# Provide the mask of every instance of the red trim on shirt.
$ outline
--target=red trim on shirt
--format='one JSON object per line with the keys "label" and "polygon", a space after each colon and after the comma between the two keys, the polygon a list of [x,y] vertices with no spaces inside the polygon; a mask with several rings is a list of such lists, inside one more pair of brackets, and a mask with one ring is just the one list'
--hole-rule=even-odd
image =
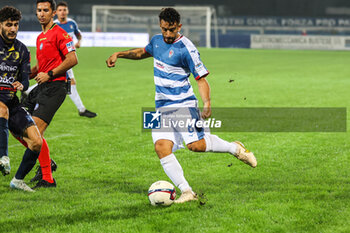
{"label": "red trim on shirt", "polygon": [[173,43],[175,43],[180,40],[183,36],[182,34],[180,37],[176,39]]}
{"label": "red trim on shirt", "polygon": [[11,91],[15,92],[18,90],[16,88],[10,87],[6,87],[0,86],[0,91]]}
{"label": "red trim on shirt", "polygon": [[195,79],[195,80],[199,80],[201,78],[208,76],[210,72],[208,70],[208,73],[204,74],[206,75],[200,76],[198,75]]}
{"label": "red trim on shirt", "polygon": [[144,49],[144,52],[152,56],[149,52],[146,51],[146,47],[142,48]]}

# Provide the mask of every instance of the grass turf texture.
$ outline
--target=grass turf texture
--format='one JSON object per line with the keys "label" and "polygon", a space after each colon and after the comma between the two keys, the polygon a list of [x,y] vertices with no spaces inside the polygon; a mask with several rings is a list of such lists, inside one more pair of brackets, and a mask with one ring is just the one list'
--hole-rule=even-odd
{"label": "grass turf texture", "polygon": [[[165,174],[154,151],[150,133],[141,133],[141,107],[154,107],[153,62],[151,58],[142,61],[118,60],[116,68],[107,69],[104,62],[115,49],[107,48],[80,48],[78,54],[80,63],[74,70],[78,85],[78,90],[86,107],[98,113],[98,117],[94,119],[81,118],[68,96],[45,134],[48,141],[52,156],[58,164],[58,170],[54,174],[58,185],[57,189],[46,189],[33,193],[10,190],[9,183],[18,168],[24,149],[18,142],[10,138],[11,175],[0,178],[0,232],[219,232],[349,232],[350,204],[349,160],[350,138],[349,133],[218,133],[220,137],[229,141],[240,140],[255,153],[258,160],[258,167],[253,169],[227,154],[195,153],[185,150],[177,151],[176,155],[183,168],[187,179],[195,191],[205,193],[208,202],[202,206],[195,202],[163,208],[152,207],[148,202],[147,191],[152,183],[158,180],[169,180]],[[349,107],[350,72],[347,68],[350,56],[347,52],[212,49],[200,49],[202,59],[211,73],[208,78],[211,85],[212,106],[219,107]],[[195,82],[191,76],[192,83],[199,98]],[[34,175],[33,171],[26,178],[27,182]]]}

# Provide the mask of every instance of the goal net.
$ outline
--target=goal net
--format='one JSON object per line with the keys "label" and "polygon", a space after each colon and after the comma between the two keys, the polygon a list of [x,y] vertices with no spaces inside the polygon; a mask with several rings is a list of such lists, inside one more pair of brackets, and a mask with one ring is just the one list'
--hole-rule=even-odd
{"label": "goal net", "polygon": [[[161,10],[164,6],[122,6],[100,5],[94,5],[92,8],[92,32],[119,32],[142,33],[148,33],[150,38],[154,35],[160,33],[159,22],[158,16]],[[190,39],[195,45],[210,48],[212,44],[212,31],[215,32],[215,38],[217,38],[217,26],[216,13],[214,8],[206,6],[172,6],[180,13],[182,26],[181,33]],[[218,47],[217,42],[219,41],[215,39],[215,47]]]}

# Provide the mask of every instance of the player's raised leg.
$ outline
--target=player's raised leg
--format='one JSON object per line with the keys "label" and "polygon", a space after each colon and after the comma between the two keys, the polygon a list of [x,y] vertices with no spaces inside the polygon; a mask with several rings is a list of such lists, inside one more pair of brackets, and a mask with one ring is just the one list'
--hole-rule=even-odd
{"label": "player's raised leg", "polygon": [[[253,168],[257,166],[257,162],[254,154],[246,149],[241,142],[228,142],[222,139],[215,135],[210,134],[209,130],[202,128],[197,128],[195,127],[190,130],[184,129],[179,129],[183,138],[189,150],[196,152],[210,152],[229,153],[237,158],[243,162],[249,165]],[[198,121],[201,120],[201,114],[198,108],[189,108],[187,109],[183,109],[179,112],[191,116],[191,118],[186,120],[194,120]]]}
{"label": "player's raised leg", "polygon": [[215,135],[209,133],[205,133],[203,139],[187,144],[188,149],[195,152],[212,152],[225,153],[229,153],[233,155],[238,159],[254,168],[257,166],[257,161],[253,153],[246,149],[242,143],[237,141],[235,142],[228,142],[222,139]]}
{"label": "player's raised leg", "polygon": [[171,140],[162,139],[155,141],[155,150],[160,160],[160,162],[164,170],[167,175],[177,187],[181,190],[182,194],[180,198],[175,201],[175,203],[181,203],[193,200],[197,200],[196,194],[192,190],[192,189],[185,178],[183,170],[180,164],[173,153],[172,154],[172,149],[174,144]]}

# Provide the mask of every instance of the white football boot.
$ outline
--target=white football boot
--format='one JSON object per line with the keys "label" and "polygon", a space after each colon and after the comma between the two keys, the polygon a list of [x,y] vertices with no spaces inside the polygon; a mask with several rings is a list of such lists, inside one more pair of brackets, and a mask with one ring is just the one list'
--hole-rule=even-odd
{"label": "white football boot", "polygon": [[237,149],[236,154],[233,155],[238,159],[254,168],[257,166],[257,161],[253,153],[246,149],[242,143],[238,141],[233,142],[237,145]]}
{"label": "white football boot", "polygon": [[8,156],[2,156],[0,159],[0,170],[4,176],[10,174],[10,169],[11,171],[10,164],[10,160]]}
{"label": "white football boot", "polygon": [[173,202],[178,203],[183,203],[195,200],[198,200],[197,195],[196,193],[191,190],[187,190],[189,191],[184,191],[178,199]]}
{"label": "white football boot", "polygon": [[11,180],[10,185],[10,187],[13,189],[24,190],[22,191],[32,192],[36,192],[28,186],[23,180],[17,179],[15,177]]}

